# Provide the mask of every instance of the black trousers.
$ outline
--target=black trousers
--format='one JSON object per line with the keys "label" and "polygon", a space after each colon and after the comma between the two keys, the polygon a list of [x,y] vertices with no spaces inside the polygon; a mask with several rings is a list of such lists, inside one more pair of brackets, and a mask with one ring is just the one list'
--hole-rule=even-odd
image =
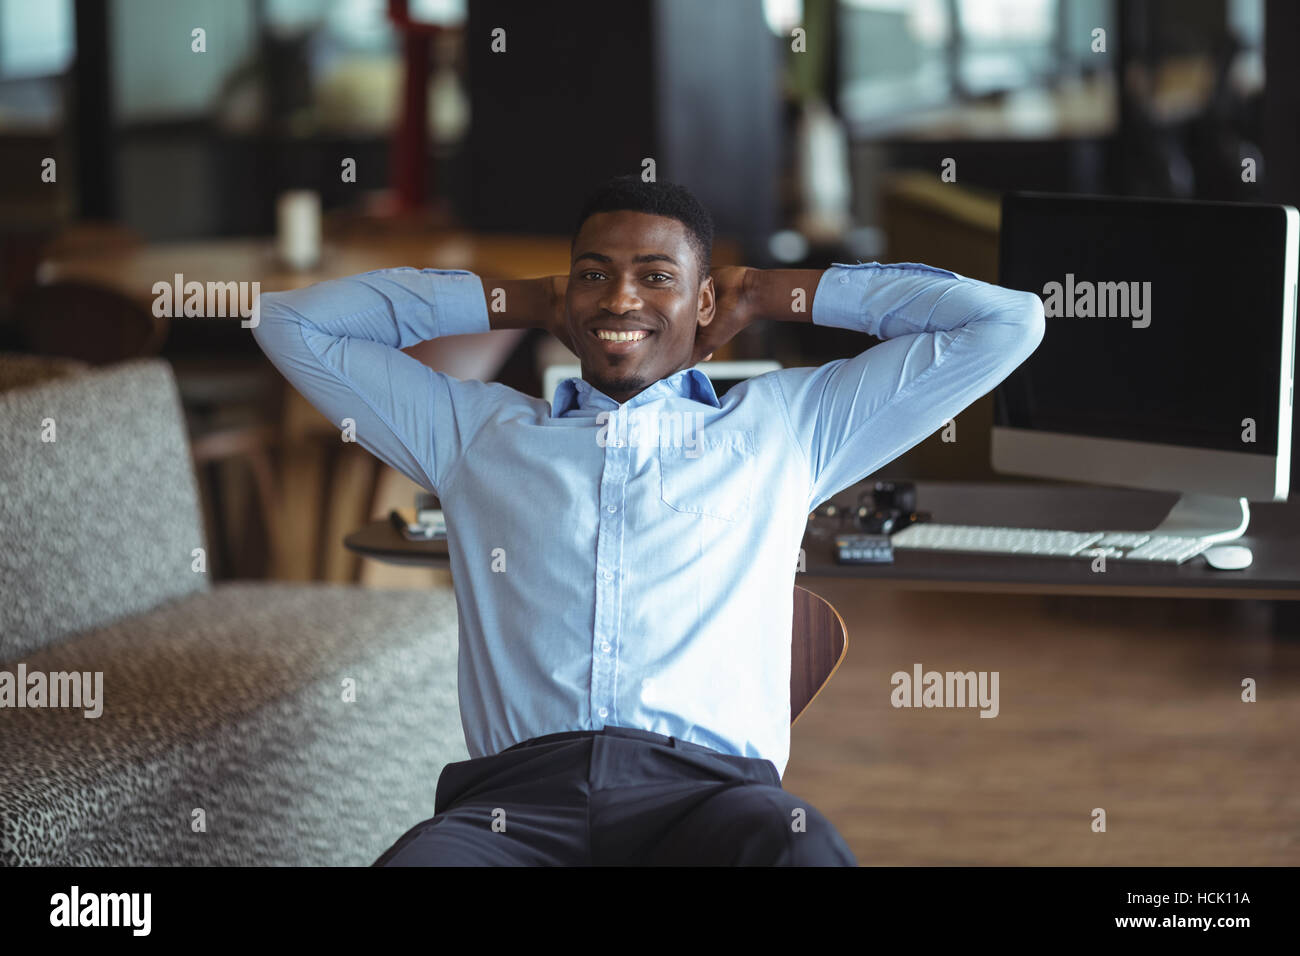
{"label": "black trousers", "polygon": [[602,730],[555,733],[526,741],[494,755],[447,764],[438,780],[433,817],[413,827],[372,865],[382,866],[557,865],[776,865],[857,866],[857,861],[840,835],[816,808],[782,789],[776,766],[768,760],[727,755],[693,743],[638,729],[608,726]]}

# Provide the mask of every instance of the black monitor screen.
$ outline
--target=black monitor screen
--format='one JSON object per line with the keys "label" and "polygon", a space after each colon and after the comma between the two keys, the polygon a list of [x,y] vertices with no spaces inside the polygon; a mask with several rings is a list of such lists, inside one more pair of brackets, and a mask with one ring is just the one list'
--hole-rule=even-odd
{"label": "black monitor screen", "polygon": [[[1046,333],[1037,351],[996,389],[995,406],[999,426],[1267,455],[1277,455],[1284,268],[1285,212],[1278,206],[1014,194],[1003,198],[999,285],[1038,294],[1046,306]],[[1254,421],[1254,442],[1249,437],[1247,418]]]}

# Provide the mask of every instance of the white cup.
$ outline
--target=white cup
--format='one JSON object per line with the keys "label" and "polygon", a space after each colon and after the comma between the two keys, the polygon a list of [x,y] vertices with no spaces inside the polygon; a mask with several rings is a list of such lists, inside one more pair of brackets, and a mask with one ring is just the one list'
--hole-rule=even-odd
{"label": "white cup", "polygon": [[308,190],[295,190],[282,193],[277,200],[277,243],[279,256],[285,264],[294,269],[310,269],[319,263],[321,248],[321,218],[319,193]]}

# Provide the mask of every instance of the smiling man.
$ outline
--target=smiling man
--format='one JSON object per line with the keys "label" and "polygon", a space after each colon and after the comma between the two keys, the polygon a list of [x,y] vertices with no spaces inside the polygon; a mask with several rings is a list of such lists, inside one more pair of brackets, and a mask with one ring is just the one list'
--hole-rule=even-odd
{"label": "smiling man", "polygon": [[[447,765],[438,781],[433,817],[409,830],[376,861],[380,865],[559,864],[660,864],[856,865],[849,847],[821,813],[780,786],[789,753],[792,598],[797,555],[809,511],[914,446],[1004,379],[1037,348],[1046,328],[1039,298],[918,264],[835,265],[825,270],[710,269],[712,227],[708,212],[680,186],[621,177],[599,187],[578,214],[569,275],[530,280],[484,280],[464,270],[394,268],[263,296],[256,341],[291,383],[336,425],[350,417],[362,446],[441,498],[459,610],[458,692],[469,759]],[[399,350],[437,336],[526,327],[545,327],[580,356],[582,376],[562,382],[550,404],[501,385],[451,379]],[[800,321],[861,331],[885,341],[851,358],[758,376],[718,397],[698,363],[752,322]],[[636,414],[643,441],[607,440],[610,416]],[[698,423],[689,449],[665,423],[684,417]]]}
{"label": "smiling man", "polygon": [[[712,230],[704,211],[687,196],[632,180],[590,202],[575,238],[572,272],[565,285],[566,310],[555,318],[582,362],[583,378],[617,403],[624,403],[655,382],[663,380],[696,360],[697,331],[708,328],[715,316],[715,287],[709,276]],[[606,209],[619,194],[636,197],[643,206],[658,193],[661,212]]]}

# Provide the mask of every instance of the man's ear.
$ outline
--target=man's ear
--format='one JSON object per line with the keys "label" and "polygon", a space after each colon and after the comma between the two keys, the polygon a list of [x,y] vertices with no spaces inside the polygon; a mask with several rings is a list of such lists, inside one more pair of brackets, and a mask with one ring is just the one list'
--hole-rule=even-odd
{"label": "man's ear", "polygon": [[697,323],[700,327],[707,326],[714,318],[716,310],[716,299],[713,279],[711,274],[704,279],[699,288],[697,306]]}

